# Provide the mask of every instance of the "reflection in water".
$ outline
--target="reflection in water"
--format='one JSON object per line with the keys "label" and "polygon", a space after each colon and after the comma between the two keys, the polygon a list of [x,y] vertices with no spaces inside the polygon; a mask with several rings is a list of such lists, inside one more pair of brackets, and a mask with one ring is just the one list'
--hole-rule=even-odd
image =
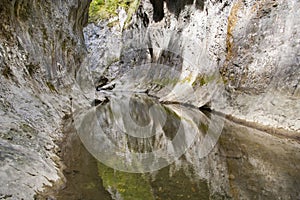
{"label": "reflection in water", "polygon": [[220,142],[221,151],[220,156],[225,157],[230,181],[230,192],[235,199],[241,199],[245,197],[249,199],[300,199],[300,146],[298,142],[293,141],[276,137],[263,132],[251,129],[228,122],[226,125],[221,137]]}
{"label": "reflection in water", "polygon": [[[99,163],[98,165],[99,169],[99,174],[103,181],[105,187],[108,188],[114,199],[137,200],[143,199],[144,200],[148,200],[159,199],[163,200],[168,199],[209,199],[209,193],[208,186],[206,181],[199,178],[196,174],[192,173],[194,169],[182,168],[177,170],[171,169],[175,167],[174,164],[160,170],[155,173],[147,173],[143,174],[129,173],[119,171],[115,171]],[[187,175],[186,172],[190,172]]]}
{"label": "reflection in water", "polygon": [[106,165],[115,169],[135,173],[155,171],[167,166],[178,159],[194,142],[197,142],[199,147],[198,154],[199,158],[206,156],[211,150],[217,142],[224,121],[218,119],[210,120],[197,109],[192,109],[179,105],[162,105],[156,99],[152,99],[144,95],[127,94],[121,93],[110,96],[110,101],[105,104],[82,113],[75,118],[75,124],[81,139],[86,148],[100,161]]}
{"label": "reflection in water", "polygon": [[[182,199],[300,199],[300,143],[286,139],[279,138],[257,130],[236,124],[226,120],[220,137],[215,133],[222,124],[223,118],[210,113],[205,114],[196,109],[172,105],[164,106],[153,100],[140,95],[131,97],[127,104],[122,104],[124,97],[117,96],[109,97],[110,101],[103,105],[96,107],[96,115],[89,115],[90,112],[84,112],[84,118],[80,118],[85,126],[77,126],[80,137],[87,148],[97,159],[94,150],[101,151],[105,154],[105,149],[110,149],[112,144],[121,148],[122,156],[131,161],[130,153],[142,153],[154,151],[164,148],[170,153],[171,157],[161,157],[162,163],[168,163],[170,158],[177,156],[176,152],[181,152],[187,143],[191,144],[181,157],[176,159],[169,165],[159,170],[141,174],[123,172],[115,170],[99,162],[87,161],[84,147],[81,154],[68,158],[73,162],[89,162],[85,169],[78,169],[79,173],[71,177],[67,175],[69,192],[74,180],[79,181],[80,171],[94,171],[86,175],[84,181],[87,179],[94,180],[97,173],[102,182],[101,186],[94,187],[90,193],[84,193],[84,199],[107,199],[107,191],[111,199],[122,199],[126,200],[151,199],[171,200]],[[184,123],[189,129],[193,132],[184,132],[183,143],[172,143]],[[108,159],[115,165],[119,164],[121,155],[107,154],[113,157]],[[99,139],[99,123],[103,129],[102,133],[105,137]],[[68,195],[63,196],[63,189],[58,199],[70,199]],[[151,124],[142,134],[138,135],[141,128]],[[120,130],[132,130],[131,135]],[[154,164],[149,162],[149,169],[155,168]],[[216,131],[208,134],[210,126]],[[135,170],[139,168],[135,161],[136,166],[129,166]],[[127,126],[132,123],[132,119],[137,126]],[[91,118],[96,116],[96,120],[91,122]],[[86,145],[96,145],[94,149]],[[206,137],[210,143],[204,143]],[[80,193],[80,189],[76,188],[76,193]],[[211,147],[209,152],[206,152],[207,147]],[[88,137],[82,137],[84,132]],[[97,189],[101,192],[91,192]],[[218,123],[211,123],[212,119]],[[196,126],[198,131],[194,132]],[[219,142],[214,145],[215,140]],[[123,114],[122,110],[128,113]],[[104,139],[106,143],[101,143]],[[97,145],[101,145],[100,149]]]}

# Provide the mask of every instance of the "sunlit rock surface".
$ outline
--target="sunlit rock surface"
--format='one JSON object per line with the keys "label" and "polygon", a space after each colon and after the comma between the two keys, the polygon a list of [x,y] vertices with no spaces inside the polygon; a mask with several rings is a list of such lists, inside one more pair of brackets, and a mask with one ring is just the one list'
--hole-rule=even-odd
{"label": "sunlit rock surface", "polygon": [[[250,122],[256,122],[263,125],[299,132],[300,128],[299,103],[299,33],[300,26],[299,15],[300,4],[297,0],[287,1],[280,0],[270,1],[179,1],[173,3],[166,1],[162,4],[157,1],[151,1],[143,0],[132,22],[132,26],[122,32],[116,27],[110,29],[102,25],[98,28],[92,28],[96,25],[89,25],[85,32],[88,49],[92,52],[89,59],[93,61],[90,68],[97,83],[97,77],[104,75],[116,82],[129,69],[142,64],[149,63],[168,66],[177,70],[179,75],[175,78],[192,86],[198,100],[188,102],[196,106],[208,105],[213,109]],[[148,88],[150,93],[160,97],[164,96],[164,101],[175,101],[186,102],[191,92],[184,93],[184,88],[178,83],[178,95],[185,98],[177,99],[172,96],[157,95],[157,88],[165,87],[158,84],[150,85],[144,82],[144,88]],[[220,91],[212,87],[216,83],[222,82],[220,88],[225,88],[225,101],[215,103],[211,98]],[[118,39],[115,43],[110,42],[116,34]],[[121,82],[120,87],[126,87],[127,83]],[[92,40],[98,34],[98,39]],[[105,38],[102,37],[105,29]],[[95,34],[90,30],[96,30]],[[95,41],[92,45],[90,40]],[[126,80],[131,83],[131,79]]]}
{"label": "sunlit rock surface", "polygon": [[233,3],[228,20],[227,39],[227,51],[226,60],[222,68],[224,79],[227,83],[231,98],[229,104],[232,109],[224,109],[228,112],[240,118],[279,128],[284,128],[299,132],[300,124],[298,112],[300,108],[299,89],[300,59],[299,61],[300,43],[300,24],[299,15],[300,1],[249,1],[244,3],[240,0]]}

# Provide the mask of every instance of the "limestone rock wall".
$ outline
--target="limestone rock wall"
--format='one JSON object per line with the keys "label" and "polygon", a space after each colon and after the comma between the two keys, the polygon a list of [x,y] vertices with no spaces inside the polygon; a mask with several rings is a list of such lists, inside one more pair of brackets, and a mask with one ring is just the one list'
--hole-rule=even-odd
{"label": "limestone rock wall", "polygon": [[32,199],[35,193],[42,189],[44,185],[49,185],[60,179],[59,159],[57,155],[59,150],[54,141],[59,140],[62,136],[61,124],[63,116],[70,115],[71,107],[69,96],[75,77],[75,73],[85,53],[82,30],[87,21],[87,12],[89,1],[70,0],[72,1],[2,0],[0,4],[0,15],[1,19],[0,30],[0,136],[0,164],[1,170],[0,175],[1,179],[0,198],[9,199]]}
{"label": "limestone rock wall", "polygon": [[298,1],[235,1],[232,5],[231,11],[228,18],[228,23],[226,45],[227,51],[225,63],[221,68],[222,73],[231,97],[230,103],[231,111],[227,108],[226,111],[240,118],[279,128],[283,128],[299,132],[300,128],[299,111],[300,106],[299,91],[300,64],[299,55],[300,48],[299,43],[299,34],[300,28],[299,11],[300,5]]}
{"label": "limestone rock wall", "polygon": [[[189,49],[186,54],[182,54],[184,58],[188,58],[194,63],[191,54],[196,57],[204,51],[209,63],[201,59],[196,64],[199,69],[198,73],[203,74],[207,68],[213,69],[218,68],[226,89],[226,103],[212,105],[212,109],[249,121],[273,127],[286,129],[300,132],[300,116],[297,112],[300,110],[299,85],[300,62],[299,57],[300,46],[299,39],[300,24],[299,15],[300,1],[265,0],[261,1],[238,1],[196,1],[184,4],[179,11],[175,12],[169,7],[173,2],[165,1],[164,16],[158,23],[155,18],[157,14],[157,4],[154,8],[153,19],[148,27],[157,27],[182,32],[182,37],[189,38],[204,49],[195,48],[188,44],[183,44],[182,49]],[[187,71],[196,72],[192,67],[187,67]],[[150,10],[149,15],[153,15]]]}
{"label": "limestone rock wall", "polygon": [[[117,45],[110,42],[105,46],[107,39],[99,39],[97,47],[102,46],[99,50],[109,54],[115,50],[119,50],[111,67],[100,63],[93,63],[93,70],[105,75],[107,71],[113,71],[114,67],[123,73],[137,64],[151,62],[175,67],[180,73],[179,80],[192,86],[197,99],[190,98],[190,92],[184,93],[185,89],[180,84],[177,89],[181,92],[176,95],[184,98],[176,99],[172,96],[164,97],[165,93],[156,92],[157,86],[149,86],[143,82],[138,88],[149,89],[150,93],[160,97],[165,101],[179,101],[192,104],[199,107],[207,104],[213,109],[240,119],[272,127],[296,132],[300,132],[300,117],[298,113],[300,109],[299,86],[299,50],[299,35],[300,25],[299,14],[300,2],[295,0],[288,1],[278,0],[249,0],[245,1],[239,0],[232,1],[226,0],[168,1],[142,0],[137,13],[133,18],[132,24],[129,29],[119,33]],[[145,50],[140,57],[131,52],[134,45]],[[213,96],[217,91],[215,87],[216,83],[224,87],[220,96]],[[127,82],[122,80],[118,88],[128,85],[133,81],[128,78]],[[107,56],[101,57],[95,53],[91,56],[103,62]],[[87,31],[87,41],[94,35]],[[91,46],[91,42],[86,42],[91,50],[95,44]],[[112,80],[118,79],[113,75],[109,74]],[[114,27],[111,33],[116,34]],[[103,51],[108,48],[113,51]],[[109,28],[105,31],[109,33]]]}

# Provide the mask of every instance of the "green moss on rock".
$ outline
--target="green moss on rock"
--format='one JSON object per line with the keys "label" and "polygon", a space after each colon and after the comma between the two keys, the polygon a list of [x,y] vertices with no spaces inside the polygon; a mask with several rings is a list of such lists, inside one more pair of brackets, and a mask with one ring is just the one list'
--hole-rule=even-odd
{"label": "green moss on rock", "polygon": [[148,200],[152,200],[154,199],[153,195],[151,191],[151,186],[149,182],[149,178],[145,177],[148,175],[139,174],[135,173],[128,173],[119,171],[115,171],[115,170],[104,165],[98,162],[98,172],[100,177],[102,178],[104,187],[112,189],[114,192],[118,192],[124,200],[141,200],[139,199]]}
{"label": "green moss on rock", "polygon": [[[132,14],[136,9],[139,2],[139,0],[93,0],[90,5],[89,12],[89,21],[92,22],[96,22],[100,20],[103,20],[111,18],[117,16],[117,12],[116,10],[120,7],[124,9],[128,14],[129,12],[129,16],[131,19]],[[126,21],[127,22],[128,22],[128,17]]]}

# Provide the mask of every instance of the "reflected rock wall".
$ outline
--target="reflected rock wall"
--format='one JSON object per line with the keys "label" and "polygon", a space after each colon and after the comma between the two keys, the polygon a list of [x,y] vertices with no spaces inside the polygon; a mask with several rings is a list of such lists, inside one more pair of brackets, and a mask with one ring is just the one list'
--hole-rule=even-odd
{"label": "reflected rock wall", "polygon": [[[200,99],[189,102],[197,107],[208,105],[213,109],[247,121],[257,123],[271,127],[282,128],[290,131],[299,132],[299,94],[299,44],[299,28],[300,24],[298,15],[300,5],[298,1],[234,1],[154,1],[143,0],[132,19],[131,25],[118,36],[119,40],[113,43],[109,41],[118,34],[118,26],[108,29],[104,23],[100,32],[94,33],[95,25],[90,25],[85,32],[87,45],[91,52],[90,57],[93,61],[89,68],[94,74],[95,84],[100,76],[105,76],[117,83],[119,78],[129,70],[145,63],[164,65],[179,70],[179,81],[184,82],[193,87],[193,93]],[[226,103],[215,103],[214,94],[220,92],[211,86],[221,82],[224,86]],[[170,101],[179,101],[175,97],[169,96],[163,100]],[[151,86],[147,86],[151,93],[160,96]],[[103,37],[104,32],[114,36]],[[185,98],[179,102],[188,102]],[[158,84],[156,88],[165,87]],[[178,87],[184,90],[180,83]],[[99,53],[95,53],[96,46]],[[98,59],[101,54],[102,59]],[[185,95],[189,96],[190,92]]]}
{"label": "reflected rock wall", "polygon": [[[299,143],[286,139],[276,137],[264,132],[233,123],[220,116],[210,113],[205,114],[198,109],[176,105],[160,105],[157,99],[150,99],[145,95],[133,95],[127,100],[126,94],[113,94],[106,104],[83,111],[82,115],[77,115],[77,129],[82,142],[89,152],[101,163],[98,167],[105,186],[114,196],[123,195],[125,199],[132,194],[128,191],[123,191],[122,183],[127,176],[129,180],[141,179],[146,188],[151,188],[148,199],[167,197],[171,196],[175,199],[179,199],[180,195],[192,198],[199,197],[215,199],[275,199],[279,198],[286,199],[295,199],[299,197],[299,159]],[[138,176],[127,172],[148,172]],[[123,171],[113,173],[111,169],[105,165]],[[174,183],[180,188],[181,183],[183,188],[176,191],[172,191],[175,187]],[[131,189],[135,187],[135,183],[128,183]],[[118,177],[115,182],[111,182]],[[145,127],[144,131],[140,130]],[[187,194],[190,189],[191,193]]]}

